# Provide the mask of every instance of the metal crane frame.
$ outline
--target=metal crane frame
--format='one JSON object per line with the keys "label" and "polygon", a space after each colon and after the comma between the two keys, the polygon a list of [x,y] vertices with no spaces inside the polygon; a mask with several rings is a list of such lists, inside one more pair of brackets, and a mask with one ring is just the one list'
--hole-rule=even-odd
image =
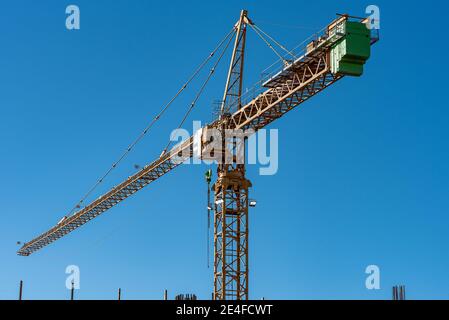
{"label": "metal crane frame", "polygon": [[[297,107],[315,95],[341,79],[345,75],[331,73],[329,48],[342,37],[337,31],[339,26],[350,18],[346,15],[340,16],[318,37],[314,46],[303,55],[282,68],[279,72],[263,83],[265,90],[246,104],[241,105],[241,95],[246,24],[251,23],[243,10],[237,25],[238,30],[222,105],[220,118],[209,124],[205,128],[252,130],[256,132]],[[248,190],[251,184],[245,177],[244,165],[234,163],[218,165],[218,177],[213,187],[215,193],[214,232],[215,253],[214,258],[214,299],[248,299]],[[172,170],[188,159],[194,156],[194,137],[192,136],[176,146],[108,192],[65,219],[49,230],[23,245],[17,253],[22,256],[27,256],[71,232],[119,203]],[[237,100],[237,110],[231,114],[225,114],[225,107],[234,105]],[[371,45],[379,40],[378,35],[372,35]]]}
{"label": "metal crane frame", "polygon": [[[231,146],[231,163],[226,163],[227,154],[223,153],[217,167],[217,179],[213,186],[214,192],[214,287],[213,296],[215,300],[248,300],[249,269],[248,244],[249,229],[248,222],[248,194],[251,183],[245,177],[245,165],[236,161],[236,148]],[[229,129],[229,115],[224,113],[233,107],[241,109],[241,103],[247,24],[251,23],[247,16],[247,10],[242,10],[239,20],[236,25],[236,36],[225,88],[220,118],[221,122],[222,150],[226,150],[227,140],[225,131]],[[237,137],[233,137],[230,144],[237,144]]]}

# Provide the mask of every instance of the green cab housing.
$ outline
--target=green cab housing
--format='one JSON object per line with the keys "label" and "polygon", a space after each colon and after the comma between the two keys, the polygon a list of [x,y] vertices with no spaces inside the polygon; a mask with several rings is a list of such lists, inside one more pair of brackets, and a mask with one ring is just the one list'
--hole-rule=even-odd
{"label": "green cab housing", "polygon": [[365,63],[370,57],[371,39],[370,31],[365,24],[360,22],[346,21],[345,24],[345,35],[332,47],[330,52],[331,72],[335,74],[340,74],[354,76],[361,76],[363,73],[363,67]]}

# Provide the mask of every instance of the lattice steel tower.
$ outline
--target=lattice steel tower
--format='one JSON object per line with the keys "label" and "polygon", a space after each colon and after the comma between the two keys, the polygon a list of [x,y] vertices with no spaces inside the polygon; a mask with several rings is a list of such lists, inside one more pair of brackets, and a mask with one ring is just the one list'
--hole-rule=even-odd
{"label": "lattice steel tower", "polygon": [[[248,190],[252,183],[245,178],[244,152],[245,140],[235,141],[240,138],[234,136],[233,140],[229,141],[224,132],[229,128],[227,118],[231,109],[240,109],[242,88],[244,59],[246,35],[246,28],[249,21],[247,17],[247,11],[243,10],[236,25],[236,36],[221,109],[221,132],[224,146],[231,144],[231,161],[228,161],[227,155],[223,152],[222,159],[217,168],[217,179],[213,186],[214,196],[214,300],[248,300],[248,278],[249,274],[248,257]],[[237,152],[243,153],[243,161],[237,161]]]}

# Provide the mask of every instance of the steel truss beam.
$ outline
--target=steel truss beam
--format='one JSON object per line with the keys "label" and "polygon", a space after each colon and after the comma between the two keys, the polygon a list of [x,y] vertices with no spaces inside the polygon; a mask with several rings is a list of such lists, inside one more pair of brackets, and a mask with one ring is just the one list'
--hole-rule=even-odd
{"label": "steel truss beam", "polygon": [[[294,108],[342,77],[330,72],[325,53],[323,55],[305,63],[287,78],[282,85],[269,89],[241,108],[231,116],[229,125],[230,129],[247,129],[251,128],[257,131]],[[137,173],[61,223],[24,245],[18,252],[19,255],[27,256],[62,237],[106,211],[144,187],[156,180],[179,165],[179,161],[172,161],[179,153],[184,160],[193,155],[193,137],[190,137],[181,145],[172,149],[171,151],[144,168]],[[222,124],[218,120],[208,126],[219,128]]]}
{"label": "steel truss beam", "polygon": [[[234,163],[236,148],[232,148],[232,163],[225,163],[226,154],[223,154],[222,162],[217,165],[217,180],[214,185],[214,291],[213,296],[215,300],[248,300],[248,276],[249,272],[248,263],[248,190],[251,184],[245,177],[245,163]],[[225,132],[229,127],[228,115],[224,115],[224,110],[228,111],[234,106],[237,110],[241,108],[241,104],[247,23],[251,23],[247,17],[247,13],[244,9],[236,26],[236,37],[224,93],[221,115],[221,124],[223,149],[229,142],[236,143],[236,141],[227,141]]]}
{"label": "steel truss beam", "polygon": [[175,168],[185,160],[192,156],[192,151],[193,138],[189,138],[178,146],[173,148],[171,151],[144,168],[113,189],[73,215],[33,240],[24,244],[22,248],[18,251],[18,255],[27,256],[73,231],[130,196]]}
{"label": "steel truss beam", "polygon": [[249,273],[248,254],[248,237],[249,233],[248,224],[248,190],[251,184],[240,171],[223,171],[214,185],[215,198],[214,227],[214,300],[248,300],[248,277]]}
{"label": "steel truss beam", "polygon": [[[229,122],[228,128],[235,129],[252,129],[256,131],[264,127],[306,101],[311,97],[320,92],[344,76],[330,73],[328,50],[328,46],[316,50],[294,61],[287,71],[274,77],[270,82],[269,88],[250,102],[242,107],[225,120]],[[27,256],[71,232],[106,211],[144,187],[153,182],[178,166],[181,161],[193,156],[193,142],[195,138],[191,137],[159,158],[102,196],[38,237],[24,244],[18,252],[19,255]],[[219,119],[207,126],[213,128],[221,128],[223,122]],[[371,42],[374,44],[378,38]]]}
{"label": "steel truss beam", "polygon": [[[325,53],[323,55],[305,63],[287,78],[282,85],[275,88],[270,88],[233,114],[229,125],[230,129],[246,129],[251,128],[257,131],[294,108],[342,77],[330,72]],[[192,156],[193,137],[190,137],[181,145],[173,149],[168,153],[147,166],[137,173],[64,221],[38,237],[27,243],[18,251],[18,255],[27,256],[60,238],[86,223],[130,196],[136,192],[159,178],[179,165],[179,161],[171,161],[179,153],[184,160]],[[208,126],[219,128],[222,124],[218,120]]]}
{"label": "steel truss beam", "polygon": [[341,78],[343,76],[332,74],[330,70],[326,51],[319,55],[312,58],[307,58],[307,62],[300,64],[286,76],[284,74],[284,82],[273,88],[268,89],[232,115],[230,126],[233,129],[252,129],[256,131],[266,126],[273,121],[279,118],[294,108]]}

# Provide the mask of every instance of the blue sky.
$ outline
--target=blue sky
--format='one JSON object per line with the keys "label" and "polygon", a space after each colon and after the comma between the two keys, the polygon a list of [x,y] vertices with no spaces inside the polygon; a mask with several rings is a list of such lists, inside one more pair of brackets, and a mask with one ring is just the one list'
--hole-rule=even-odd
{"label": "blue sky", "polygon": [[[19,280],[25,280],[25,299],[67,299],[65,267],[74,263],[81,268],[81,289],[75,295],[81,299],[115,299],[117,287],[122,287],[124,299],[160,299],[165,288],[171,297],[179,293],[194,293],[205,300],[211,296],[213,271],[206,266],[205,166],[182,166],[87,225],[29,258],[16,256],[17,241],[28,241],[53,225],[64,216],[137,135],[235,22],[244,7],[257,25],[291,48],[333,19],[336,12],[362,15],[371,2],[309,1],[209,1],[57,1],[17,1],[0,4],[0,132],[1,150],[0,299],[17,299]],[[248,174],[254,185],[250,196],[258,200],[258,207],[251,211],[250,268],[250,296],[255,299],[390,299],[392,285],[405,283],[409,299],[449,299],[449,196],[449,125],[445,53],[447,48],[443,13],[448,9],[446,2],[424,5],[420,2],[375,1],[381,10],[381,41],[375,46],[362,78],[345,78],[270,126],[279,130],[279,172],[273,176],[258,176],[258,166],[249,167]],[[159,155],[196,91],[187,92],[96,193],[95,197],[134,172],[133,164],[147,164]],[[252,32],[248,35],[245,82],[246,88],[259,79],[260,72],[277,58]],[[221,99],[228,60],[227,56],[193,113],[190,120],[210,121],[215,100]],[[73,2],[81,8],[81,30],[65,30],[65,7]],[[365,287],[365,268],[374,263],[381,269],[381,290],[368,291]]]}

